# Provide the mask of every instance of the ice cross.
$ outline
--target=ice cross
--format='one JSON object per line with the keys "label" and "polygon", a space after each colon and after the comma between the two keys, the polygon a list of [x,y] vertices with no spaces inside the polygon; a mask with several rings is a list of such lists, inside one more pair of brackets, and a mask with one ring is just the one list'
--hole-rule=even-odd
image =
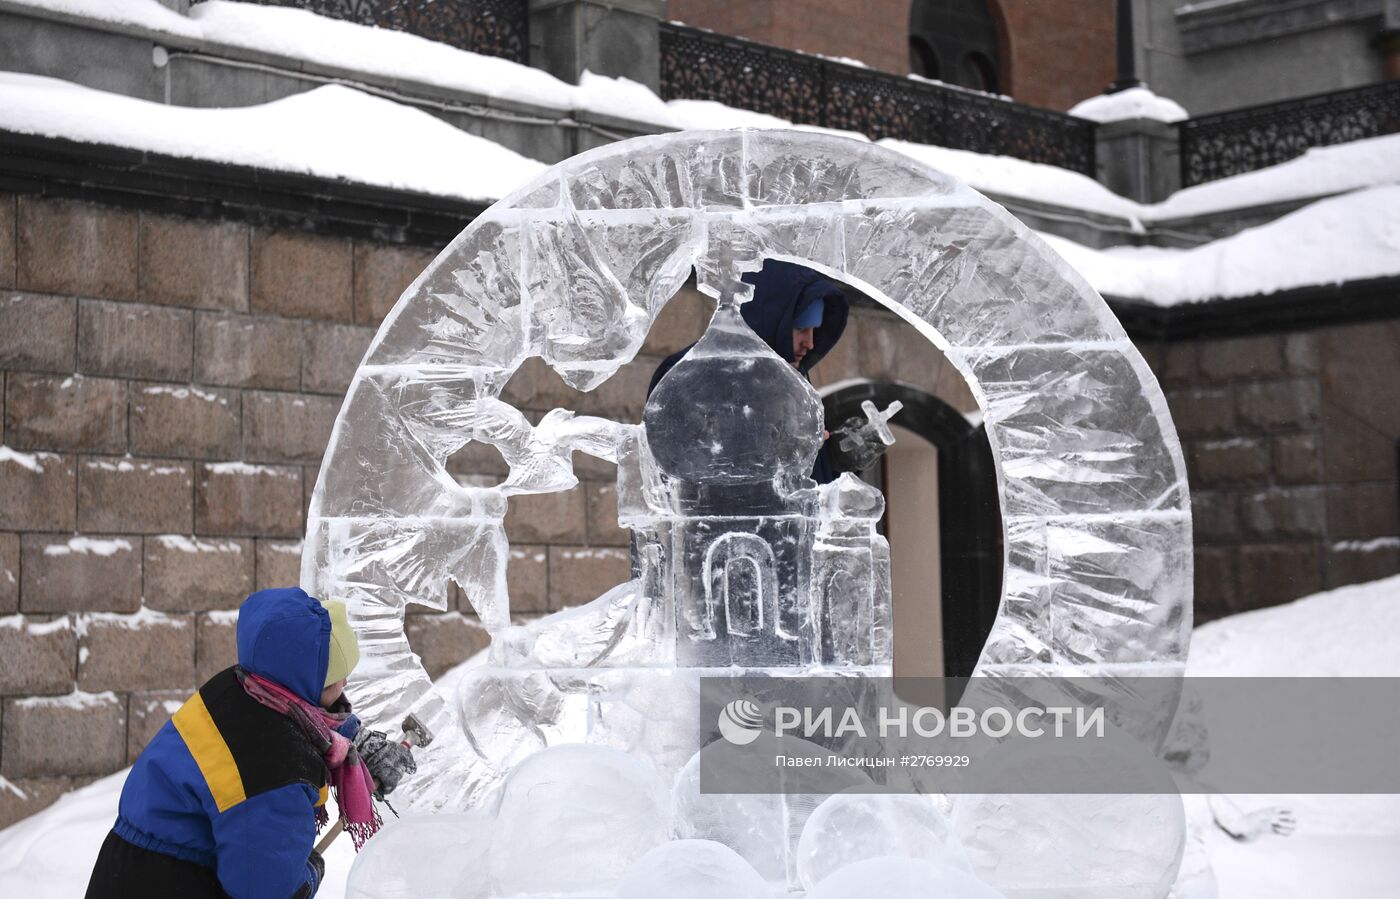
{"label": "ice cross", "polygon": [[719,305],[724,306],[737,306],[747,300],[750,286],[731,276],[735,270],[735,259],[732,245],[725,242],[720,244],[714,257],[718,275]]}

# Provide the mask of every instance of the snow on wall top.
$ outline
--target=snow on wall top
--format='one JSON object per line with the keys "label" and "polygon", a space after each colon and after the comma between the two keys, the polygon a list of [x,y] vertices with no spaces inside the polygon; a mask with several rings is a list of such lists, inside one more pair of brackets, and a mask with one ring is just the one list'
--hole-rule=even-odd
{"label": "snow on wall top", "polygon": [[[340,86],[327,86],[268,104],[234,109],[194,109],[161,105],[35,76],[0,74],[0,128],[51,136],[488,202],[543,170],[543,165],[485,139],[465,133],[417,109]],[[680,129],[793,127],[783,119],[707,101],[664,101],[640,84],[586,73],[577,87],[531,67],[458,49],[400,32],[324,18],[303,10],[218,1],[194,5],[187,19],[153,0],[9,0],[13,3],[321,62],[330,65],[564,111],[584,109]],[[1165,305],[1400,273],[1390,217],[1373,205],[1374,197],[1351,200],[1373,229],[1364,232],[1343,220],[1340,232],[1318,230],[1342,206],[1186,251],[1139,247],[1097,251],[1055,237],[1050,240],[1104,294],[1141,298]],[[983,192],[1121,218],[1133,225],[1337,194],[1400,182],[1400,134],[1314,149],[1287,163],[1182,190],[1164,202],[1144,205],[1120,196],[1088,176],[1047,164],[886,139],[881,144],[945,172]],[[1151,106],[1146,95],[1129,91],[1088,101],[1090,112]],[[1302,236],[1311,242],[1303,253],[1287,242]],[[1342,242],[1342,232],[1355,233],[1358,242]],[[1203,260],[1224,260],[1232,264],[1201,266]]]}
{"label": "snow on wall top", "polygon": [[1171,123],[1186,119],[1190,116],[1183,107],[1171,99],[1159,96],[1146,87],[1136,87],[1110,94],[1100,94],[1082,101],[1069,110],[1069,114],[1099,122],[1107,122],[1139,118],[1151,119]]}
{"label": "snow on wall top", "polygon": [[200,37],[200,29],[184,17],[155,0],[9,0],[10,5],[40,8],[72,16],[195,38]]}
{"label": "snow on wall top", "polygon": [[1163,306],[1214,299],[1266,294],[1297,287],[1395,275],[1400,273],[1400,185],[1391,184],[1322,200],[1272,222],[1202,246],[1184,250],[1155,247],[1116,247],[1098,251],[1051,234],[1040,235],[1102,294],[1145,299]]}
{"label": "snow on wall top", "polygon": [[[49,9],[103,21],[136,25],[182,37],[290,56],[346,70],[424,83],[487,97],[563,111],[588,110],[673,129],[762,128],[791,126],[784,120],[711,102],[683,100],[665,102],[641,84],[587,73],[576,87],[530,66],[455,48],[409,34],[326,18],[304,10],[216,0],[192,6],[188,18],[174,13],[156,0],[8,0],[10,4]],[[1328,194],[1400,180],[1400,135],[1313,150],[1289,163],[1184,190],[1161,204],[1140,204],[1116,195],[1091,178],[1044,164],[895,141],[885,144],[937,167],[981,191],[1051,203],[1145,222]],[[1090,100],[1085,103],[1151,107],[1162,117],[1174,103],[1139,89]],[[485,198],[496,199],[511,181],[496,177],[497,190]]]}
{"label": "snow on wall top", "polygon": [[0,72],[0,129],[80,141],[110,144],[176,156],[348,180],[384,187],[483,201],[498,198],[502,186],[523,182],[543,170],[545,166],[488,140],[460,130],[421,111],[333,84],[258,106],[227,109],[206,109],[170,106],[95,90],[50,78]]}

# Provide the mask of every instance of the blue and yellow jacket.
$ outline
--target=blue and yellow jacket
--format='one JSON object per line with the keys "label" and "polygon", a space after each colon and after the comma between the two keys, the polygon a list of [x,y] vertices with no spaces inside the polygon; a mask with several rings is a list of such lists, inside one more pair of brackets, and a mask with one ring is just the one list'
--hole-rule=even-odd
{"label": "blue and yellow jacket", "polygon": [[[234,899],[283,899],[313,896],[319,886],[317,873],[309,862],[316,834],[315,809],[325,802],[328,773],[320,756],[292,720],[248,697],[231,667],[210,679],[165,724],[135,763],[122,791],[115,833],[129,843],[214,869],[222,887]],[[256,592],[241,605],[237,629],[238,660],[242,668],[278,682],[313,704],[319,703],[328,662],[331,621],[323,606],[298,588]]]}

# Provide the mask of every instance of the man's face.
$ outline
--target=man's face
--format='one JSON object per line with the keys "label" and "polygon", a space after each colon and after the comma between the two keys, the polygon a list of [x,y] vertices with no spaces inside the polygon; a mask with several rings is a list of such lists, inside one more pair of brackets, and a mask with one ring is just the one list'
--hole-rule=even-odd
{"label": "man's face", "polygon": [[814,348],[814,328],[801,328],[793,330],[793,366],[798,368],[806,354]]}

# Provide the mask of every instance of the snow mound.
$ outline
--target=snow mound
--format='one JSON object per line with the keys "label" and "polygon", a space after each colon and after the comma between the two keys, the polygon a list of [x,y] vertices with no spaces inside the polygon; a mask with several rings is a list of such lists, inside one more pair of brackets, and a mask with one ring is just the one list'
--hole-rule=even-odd
{"label": "snow mound", "polygon": [[1136,225],[1145,209],[1143,205],[1118,195],[1089,176],[1056,166],[1008,157],[976,153],[971,151],[913,143],[886,138],[880,144],[955,177],[981,192],[996,196],[1013,197],[1127,219]]}
{"label": "snow mound", "polygon": [[1042,233],[1042,237],[1101,294],[1142,299],[1161,306],[1272,293],[1302,286],[1331,284],[1400,274],[1400,185],[1385,185],[1322,200],[1266,224],[1195,248],[1119,247],[1096,250],[1058,236]]}
{"label": "snow mound", "polygon": [[1299,599],[1284,605],[1242,613],[1202,625],[1193,632],[1187,675],[1195,677],[1400,677],[1400,654],[1394,649],[1400,637],[1400,575],[1386,579],[1345,587]]}
{"label": "snow mound", "polygon": [[91,143],[101,143],[167,155],[345,180],[382,187],[481,201],[497,200],[506,188],[530,180],[545,166],[481,137],[468,134],[420,110],[333,84],[264,104],[238,108],[209,109],[171,106],[100,91],[51,78],[0,72],[0,129]]}
{"label": "snow mound", "polygon": [[1157,95],[1146,87],[1136,87],[1110,94],[1101,94],[1082,101],[1069,110],[1068,114],[1102,123],[1130,119],[1150,119],[1171,123],[1186,120],[1190,116],[1183,107],[1174,101]]}

